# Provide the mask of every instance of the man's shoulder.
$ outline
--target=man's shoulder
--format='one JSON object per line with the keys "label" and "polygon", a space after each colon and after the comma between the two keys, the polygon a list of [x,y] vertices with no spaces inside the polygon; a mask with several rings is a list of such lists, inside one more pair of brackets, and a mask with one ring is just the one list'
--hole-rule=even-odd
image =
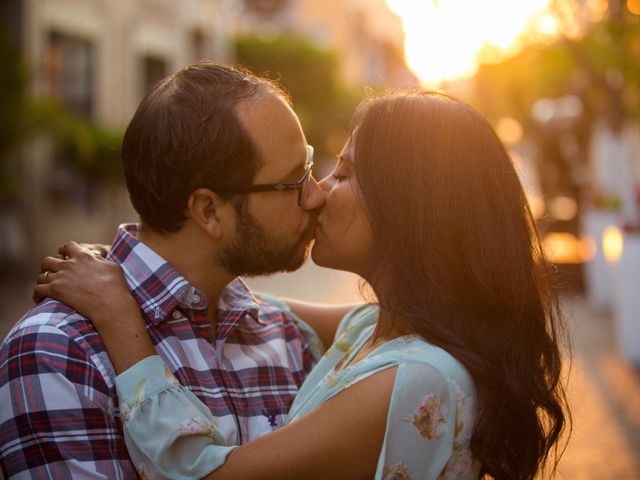
{"label": "man's shoulder", "polygon": [[90,337],[99,337],[91,322],[86,318],[65,304],[52,299],[46,299],[28,311],[23,316],[12,328],[2,343],[0,350],[3,356],[7,354],[7,350],[14,352],[38,351],[44,349],[44,353],[51,353],[55,346],[83,350],[88,355],[95,351],[96,343]]}
{"label": "man's shoulder", "polygon": [[21,377],[25,381],[45,381],[47,374],[63,375],[72,383],[91,387],[106,394],[112,386],[115,375],[101,338],[88,319],[64,304],[51,299],[46,299],[27,312],[10,331],[0,346],[0,363],[3,367],[0,377],[0,386]]}
{"label": "man's shoulder", "polygon": [[47,298],[29,310],[21,317],[8,334],[7,338],[26,333],[37,332],[43,330],[53,331],[57,329],[61,334],[72,335],[73,333],[68,331],[70,326],[76,326],[76,328],[83,325],[91,326],[91,323],[83,316],[68,306],[58,301]]}

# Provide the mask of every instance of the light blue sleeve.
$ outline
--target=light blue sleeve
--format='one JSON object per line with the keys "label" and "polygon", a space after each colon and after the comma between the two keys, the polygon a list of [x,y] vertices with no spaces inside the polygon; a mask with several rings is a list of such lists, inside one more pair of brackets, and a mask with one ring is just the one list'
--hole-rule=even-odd
{"label": "light blue sleeve", "polygon": [[116,385],[123,422],[125,439],[131,459],[141,478],[158,479],[200,479],[221,466],[235,446],[225,446],[223,437],[217,428],[217,422],[208,409],[194,394],[180,384],[158,355],[144,359],[116,377]]}
{"label": "light blue sleeve", "polygon": [[390,478],[405,478],[442,480],[457,479],[472,479],[476,477],[476,473],[469,448],[469,442],[473,425],[473,399],[455,380],[446,379],[440,371],[425,363],[408,361],[400,363],[397,372],[388,415],[386,433],[375,479]]}

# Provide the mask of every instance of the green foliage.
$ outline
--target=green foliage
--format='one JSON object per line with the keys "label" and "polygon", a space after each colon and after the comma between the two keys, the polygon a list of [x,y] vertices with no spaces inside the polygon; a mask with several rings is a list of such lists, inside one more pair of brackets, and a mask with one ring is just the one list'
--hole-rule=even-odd
{"label": "green foliage", "polygon": [[96,122],[88,120],[71,113],[57,102],[41,102],[32,105],[30,109],[28,129],[33,132],[43,132],[52,139],[60,162],[64,164],[93,181],[99,183],[120,182],[123,178],[120,156],[123,132],[105,128]]}
{"label": "green foliage", "polygon": [[640,118],[640,19],[634,15],[618,19],[608,19],[595,25],[580,45],[583,63],[593,79],[601,98],[597,106],[599,110],[603,109],[602,103],[606,102],[605,92],[601,91],[607,86],[611,87],[611,82],[615,80],[615,76],[619,76],[622,81],[622,99],[626,115],[630,118]]}
{"label": "green foliage", "polygon": [[237,63],[256,74],[278,81],[291,95],[295,110],[300,119],[309,142],[315,146],[319,157],[329,154],[335,154],[341,145],[352,113],[359,100],[360,95],[346,88],[339,83],[337,58],[334,52],[318,47],[306,39],[292,36],[281,36],[270,38],[264,38],[256,36],[243,36],[237,38],[235,43]]}
{"label": "green foliage", "polygon": [[480,109],[490,118],[494,120],[503,116],[513,116],[526,125],[531,121],[530,117],[533,105],[539,98],[553,98],[567,94],[578,73],[571,46],[565,41],[560,41],[555,44],[546,47],[530,46],[515,56],[500,63],[481,65],[476,76],[477,103]]}
{"label": "green foliage", "polygon": [[476,79],[477,102],[480,109],[492,119],[507,115],[516,117],[526,125],[530,122],[531,108],[538,98],[554,98],[569,94],[579,95],[587,107],[587,114],[591,116],[590,121],[595,121],[606,115],[611,99],[611,90],[615,82],[620,82],[624,116],[628,118],[640,118],[640,19],[630,17],[625,20],[606,19],[594,25],[584,38],[576,39],[561,38],[551,45],[531,45],[515,56],[500,63],[480,65]]}
{"label": "green foliage", "polygon": [[120,148],[123,133],[105,128],[96,123],[72,114],[60,104],[53,101],[29,99],[28,92],[29,75],[19,50],[5,29],[0,25],[0,63],[4,66],[0,81],[0,199],[5,201],[17,199],[22,189],[22,185],[19,177],[9,163],[11,154],[35,134],[43,134],[50,137],[61,162],[94,182],[108,182],[121,181]]}

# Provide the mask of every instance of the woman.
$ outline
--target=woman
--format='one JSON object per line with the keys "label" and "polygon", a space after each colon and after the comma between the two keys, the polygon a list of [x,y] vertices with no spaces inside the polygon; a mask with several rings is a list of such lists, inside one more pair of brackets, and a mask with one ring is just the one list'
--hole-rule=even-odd
{"label": "woman", "polygon": [[[119,366],[118,389],[129,451],[142,476],[173,478],[205,478],[477,478],[487,473],[494,478],[530,479],[555,463],[546,461],[556,448],[569,414],[561,381],[560,318],[557,303],[547,282],[547,269],[522,187],[506,151],[487,122],[471,107],[438,92],[405,92],[363,102],[356,113],[351,134],[332,175],[321,182],[327,196],[319,221],[312,257],[318,265],[359,273],[373,289],[378,303],[353,309],[339,324],[335,342],[304,383],[292,407],[289,425],[239,447],[225,446],[207,409],[166,371],[147,336],[135,302],[115,307],[90,294],[70,305],[80,311],[102,311],[92,319],[104,339],[114,364]],[[124,297],[125,282],[95,261],[101,284],[92,290],[119,289]],[[66,277],[66,285],[56,285],[57,292],[81,290],[81,278]],[[50,295],[50,285],[38,287],[41,294]],[[63,292],[56,297],[69,304]],[[126,315],[127,321],[109,321]]]}

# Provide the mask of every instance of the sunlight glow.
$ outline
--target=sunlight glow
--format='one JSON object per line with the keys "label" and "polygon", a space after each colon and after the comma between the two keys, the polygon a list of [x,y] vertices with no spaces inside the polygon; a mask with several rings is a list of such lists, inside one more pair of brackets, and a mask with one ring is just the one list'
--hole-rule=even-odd
{"label": "sunlight glow", "polygon": [[567,232],[550,232],[543,238],[542,245],[545,256],[551,263],[558,264],[577,264],[583,261],[580,242],[576,236]]}
{"label": "sunlight glow", "polygon": [[577,214],[578,209],[577,202],[573,198],[564,196],[558,196],[550,201],[549,209],[552,216],[558,220],[567,221],[574,219]]}
{"label": "sunlight glow", "polygon": [[623,237],[621,232],[617,227],[609,226],[603,233],[602,239],[604,256],[609,262],[614,263],[618,262],[622,254],[623,248]]}
{"label": "sunlight glow", "polygon": [[515,119],[508,117],[504,117],[499,120],[495,126],[495,130],[500,139],[507,145],[513,145],[518,144],[522,140],[523,134],[523,129],[520,123]]}
{"label": "sunlight glow", "polygon": [[557,34],[559,28],[555,19],[548,11],[549,0],[446,0],[385,0],[390,9],[402,18],[405,35],[405,55],[408,66],[425,84],[439,84],[444,80],[451,80],[472,75],[477,67],[477,59],[479,55],[497,60],[502,56],[512,53],[520,48],[524,35],[552,36]]}

